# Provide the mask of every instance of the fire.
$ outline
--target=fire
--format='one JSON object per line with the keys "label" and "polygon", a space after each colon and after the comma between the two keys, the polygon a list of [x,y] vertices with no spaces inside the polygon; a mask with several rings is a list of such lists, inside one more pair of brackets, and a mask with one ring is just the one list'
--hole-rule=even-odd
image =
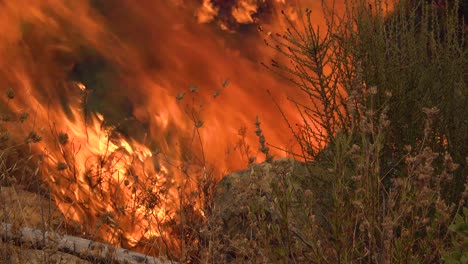
{"label": "fire", "polygon": [[258,7],[254,2],[256,1],[239,1],[232,11],[232,15],[238,23],[244,24],[253,23],[254,21],[252,14],[255,14],[258,8]]}
{"label": "fire", "polygon": [[[278,17],[282,8],[294,18],[294,4],[289,1],[244,0],[234,1],[182,1],[144,0],[136,2],[132,0],[106,1],[19,0],[0,2],[0,24],[2,28],[0,39],[0,83],[4,89],[9,86],[19,95],[7,105],[10,112],[29,112],[32,118],[25,129],[33,130],[43,137],[43,141],[35,146],[46,154],[44,178],[64,215],[82,225],[85,233],[115,244],[134,246],[144,239],[169,236],[163,227],[176,215],[181,195],[187,196],[196,190],[195,177],[204,177],[210,170],[218,179],[228,172],[245,168],[250,157],[262,159],[254,129],[255,116],[259,116],[266,139],[280,149],[270,148],[275,157],[285,156],[288,150],[298,149],[274,102],[273,97],[293,124],[301,120],[286,97],[301,97],[301,93],[287,82],[265,70],[259,63],[277,55],[263,46],[263,37],[255,30],[256,22],[267,24],[272,31],[283,32],[286,26]],[[319,1],[303,1],[302,7],[309,6],[317,12],[317,24],[325,23],[319,12]],[[201,205],[197,201],[194,206],[202,216]]]}
{"label": "fire", "polygon": [[198,9],[197,14],[198,22],[201,23],[206,23],[212,21],[218,12],[219,9],[215,8],[210,0],[204,0],[203,3],[203,5]]}

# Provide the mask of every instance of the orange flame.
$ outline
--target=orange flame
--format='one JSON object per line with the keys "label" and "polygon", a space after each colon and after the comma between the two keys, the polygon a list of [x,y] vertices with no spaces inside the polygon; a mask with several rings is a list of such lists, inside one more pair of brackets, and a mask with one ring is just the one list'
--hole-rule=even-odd
{"label": "orange flame", "polygon": [[[285,25],[277,17],[282,8],[294,16],[294,5],[287,1],[238,0],[229,6],[223,6],[224,1],[177,1],[133,0],[103,1],[93,4],[87,1],[35,0],[0,1],[0,24],[3,30],[0,39],[0,84],[4,87],[12,87],[19,96],[8,105],[9,110],[16,112],[29,111],[34,118],[25,128],[38,132],[45,139],[37,148],[47,153],[47,168],[44,177],[64,215],[84,225],[87,234],[94,234],[109,242],[135,246],[141,239],[165,235],[162,225],[176,214],[181,185],[187,195],[196,188],[190,173],[200,168],[206,171],[212,166],[218,178],[228,172],[245,168],[250,155],[261,161],[262,154],[257,150],[258,142],[254,132],[255,115],[259,116],[267,140],[285,150],[271,149],[275,157],[286,156],[286,150],[294,149],[293,138],[272,99],[265,90],[270,91],[293,124],[300,120],[286,96],[300,97],[300,91],[289,88],[290,84],[264,70],[259,63],[277,55],[264,47],[262,38],[255,30],[255,24],[242,29],[242,25],[258,22],[269,24],[272,29],[279,32],[284,31]],[[112,70],[96,72],[92,78],[113,79],[104,89],[97,80],[95,86],[69,79],[71,74],[87,53],[93,54],[112,66]],[[103,125],[112,113],[121,111],[119,105],[129,105],[128,115],[113,117],[114,126],[124,123],[129,124],[125,133],[115,133]],[[319,12],[319,1],[308,1],[310,7],[317,11],[317,23],[325,23]],[[89,99],[98,105],[90,114],[82,109]],[[220,27],[232,31],[240,27],[240,32],[233,34],[218,30]],[[262,8],[270,8],[266,15],[260,12]]]}

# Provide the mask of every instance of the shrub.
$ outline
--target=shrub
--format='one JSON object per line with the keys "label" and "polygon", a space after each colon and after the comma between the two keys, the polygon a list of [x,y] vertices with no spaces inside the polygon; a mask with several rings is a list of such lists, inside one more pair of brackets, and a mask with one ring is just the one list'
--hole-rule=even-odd
{"label": "shrub", "polygon": [[[332,6],[322,5],[327,21],[327,29],[314,27],[311,10],[306,10],[299,23],[285,16],[290,28],[283,34],[272,34],[266,43],[289,60],[291,64],[276,60],[266,67],[286,77],[304,93],[304,98],[291,98],[303,118],[302,124],[291,128],[302,149],[301,157],[330,172],[326,179],[331,202],[327,207],[325,223],[295,229],[289,218],[278,217],[276,221],[265,219],[269,230],[284,230],[280,232],[262,232],[271,237],[266,241],[281,241],[263,245],[270,248],[267,252],[285,252],[289,253],[268,261],[330,263],[353,262],[380,263],[397,263],[402,262],[437,263],[446,252],[451,252],[460,244],[449,229],[455,215],[465,207],[468,185],[466,181],[467,126],[466,97],[467,50],[463,21],[459,14],[459,1],[441,7],[434,2],[401,0],[391,10],[385,1],[377,0],[369,4],[365,1],[346,1],[345,11],[340,13]],[[299,255],[286,250],[284,231],[295,232],[305,246]],[[273,198],[279,205],[292,204],[291,197],[284,192],[292,188],[291,177],[271,186],[285,184]],[[316,182],[311,178],[302,188],[309,191]],[[311,204],[320,203],[313,195],[308,195]],[[258,228],[256,217],[250,225]],[[310,211],[309,216],[318,212]]]}

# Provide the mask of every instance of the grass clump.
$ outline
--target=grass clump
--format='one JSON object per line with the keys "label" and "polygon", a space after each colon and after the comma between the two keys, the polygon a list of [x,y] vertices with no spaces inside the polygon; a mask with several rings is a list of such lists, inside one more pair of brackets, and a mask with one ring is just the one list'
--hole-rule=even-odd
{"label": "grass clump", "polygon": [[[27,112],[17,112],[11,111],[8,107],[16,97],[16,93],[12,88],[8,88],[3,96],[2,100],[5,104],[5,109],[2,105],[0,109],[1,120],[0,123],[0,186],[9,186],[13,183],[30,185],[31,183],[35,183],[32,188],[36,187],[40,183],[37,179],[38,167],[37,163],[40,157],[36,155],[30,150],[29,145],[40,142],[42,138],[34,129],[34,124],[27,123],[29,115]],[[27,128],[29,131],[22,142],[16,142],[14,136],[18,131],[22,131]]]}

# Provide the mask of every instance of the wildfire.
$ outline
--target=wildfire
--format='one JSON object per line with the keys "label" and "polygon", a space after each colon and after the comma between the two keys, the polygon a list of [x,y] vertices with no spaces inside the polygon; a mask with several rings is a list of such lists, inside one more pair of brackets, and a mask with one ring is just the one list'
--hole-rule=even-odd
{"label": "wildfire", "polygon": [[[252,156],[261,162],[262,157],[254,131],[255,115],[259,116],[267,141],[288,151],[293,148],[291,135],[267,89],[293,123],[300,119],[286,97],[300,97],[300,92],[289,88],[290,84],[269,73],[259,63],[277,55],[264,47],[262,36],[255,30],[257,22],[267,24],[273,31],[284,31],[284,26],[277,16],[282,8],[293,15],[294,5],[288,1],[202,1],[138,1],[128,0],[90,2],[86,1],[34,0],[0,1],[0,24],[2,28],[0,39],[0,83],[4,89],[11,87],[19,96],[7,105],[10,112],[29,112],[35,119],[26,125],[44,138],[37,148],[47,154],[44,178],[64,215],[82,225],[85,233],[113,243],[134,246],[143,239],[170,236],[164,227],[177,213],[181,194],[187,196],[196,191],[195,179],[211,168],[218,179],[228,172],[244,168]],[[244,25],[248,30],[233,34],[219,31],[219,27],[233,31]],[[270,148],[275,157],[287,155],[285,151]],[[200,202],[194,202],[194,208],[202,215]],[[317,23],[325,23],[318,14]],[[311,8],[319,7],[314,1]]]}

